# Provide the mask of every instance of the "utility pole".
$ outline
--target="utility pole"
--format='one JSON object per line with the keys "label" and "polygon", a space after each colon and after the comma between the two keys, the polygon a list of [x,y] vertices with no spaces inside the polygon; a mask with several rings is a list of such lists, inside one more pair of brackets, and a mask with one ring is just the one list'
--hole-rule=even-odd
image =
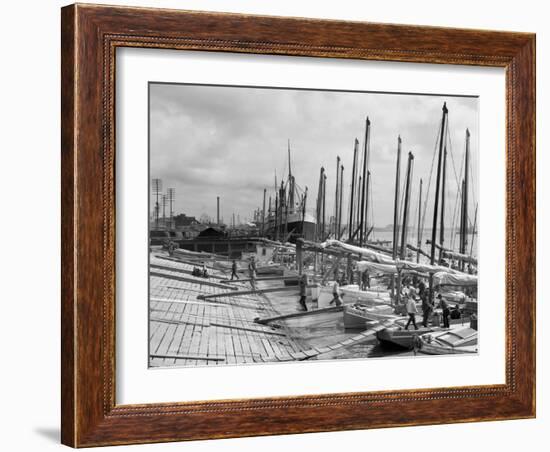
{"label": "utility pole", "polygon": [[175,230],[175,226],[173,216],[173,205],[175,201],[175,188],[168,188],[167,193],[169,204],[170,225],[170,228],[174,228]]}
{"label": "utility pole", "polygon": [[156,199],[154,211],[155,213],[155,227],[158,231],[159,227],[159,221],[160,211],[159,196],[161,196],[162,192],[162,180],[158,178],[156,178],[152,180],[152,184],[153,194],[155,195]]}
{"label": "utility pole", "polygon": [[219,228],[220,224],[220,198],[221,197],[217,196],[217,225]]}
{"label": "utility pole", "polygon": [[166,229],[166,214],[167,196],[164,194],[162,194],[161,198],[163,214],[163,228]]}

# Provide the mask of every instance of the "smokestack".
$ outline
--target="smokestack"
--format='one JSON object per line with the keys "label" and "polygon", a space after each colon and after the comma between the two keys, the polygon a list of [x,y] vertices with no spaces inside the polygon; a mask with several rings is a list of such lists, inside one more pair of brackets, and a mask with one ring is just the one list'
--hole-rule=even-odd
{"label": "smokestack", "polygon": [[217,200],[217,224],[219,227],[220,223],[220,198],[218,195]]}

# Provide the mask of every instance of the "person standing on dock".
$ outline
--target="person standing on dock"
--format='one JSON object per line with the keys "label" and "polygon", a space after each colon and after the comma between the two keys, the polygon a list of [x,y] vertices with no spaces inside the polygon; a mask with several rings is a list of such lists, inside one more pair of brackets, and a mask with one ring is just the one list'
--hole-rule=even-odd
{"label": "person standing on dock", "polygon": [[423,281],[419,281],[418,286],[418,294],[421,300],[422,305],[423,317],[423,321],[422,323],[424,327],[428,327],[428,322],[433,312],[433,304],[430,299],[429,292],[426,287]]}
{"label": "person standing on dock", "polygon": [[237,263],[235,259],[232,260],[232,264],[231,271],[232,269],[231,277],[231,281],[233,281],[235,277],[238,281],[239,278],[237,274]]}
{"label": "person standing on dock", "polygon": [[417,308],[414,299],[411,297],[409,297],[406,303],[406,308],[409,318],[405,327],[405,330],[408,330],[409,325],[412,323],[416,331],[417,329],[418,331],[418,325],[417,327],[416,320]]}
{"label": "person standing on dock", "polygon": [[420,292],[420,297],[422,301],[423,320],[422,324],[424,327],[428,327],[428,322],[431,315],[433,311],[433,305],[429,299],[428,292],[422,282],[419,290]]}
{"label": "person standing on dock", "polygon": [[300,306],[303,311],[308,311],[306,303],[306,299],[308,280],[307,276],[304,272],[301,277],[299,282],[300,296],[299,302]]}
{"label": "person standing on dock", "polygon": [[337,307],[342,305],[342,303],[340,290],[340,286],[338,282],[338,281],[335,280],[333,286],[333,299],[331,300],[329,304],[335,303]]}
{"label": "person standing on dock", "polygon": [[448,328],[450,327],[449,318],[450,314],[450,310],[448,304],[441,294],[441,293],[436,297],[439,299],[439,303],[441,310],[442,308],[443,322],[443,328]]}
{"label": "person standing on dock", "polygon": [[249,275],[251,286],[253,290],[256,290],[256,265],[255,258],[256,257],[252,256],[248,265]]}
{"label": "person standing on dock", "polygon": [[369,287],[370,289],[370,276],[368,272],[368,271],[365,270],[361,275],[361,288],[359,288],[363,291],[366,291]]}

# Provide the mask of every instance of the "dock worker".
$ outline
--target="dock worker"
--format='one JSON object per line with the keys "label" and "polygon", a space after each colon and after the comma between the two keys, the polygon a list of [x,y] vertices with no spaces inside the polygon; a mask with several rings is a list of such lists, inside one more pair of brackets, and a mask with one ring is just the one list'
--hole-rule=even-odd
{"label": "dock worker", "polygon": [[342,302],[339,282],[335,280],[333,284],[332,290],[333,298],[330,302],[329,304],[335,303],[336,306],[341,306]]}
{"label": "dock worker", "polygon": [[232,271],[231,276],[231,280],[234,280],[234,278],[239,279],[238,275],[237,274],[237,264],[235,259],[232,260],[232,264],[231,271]]}
{"label": "dock worker", "polygon": [[424,327],[428,327],[428,321],[433,311],[433,305],[431,301],[427,290],[424,288],[425,289],[421,291],[420,297],[422,301],[423,320],[422,324]]}
{"label": "dock worker", "polygon": [[365,270],[361,275],[361,289],[362,291],[366,291],[369,287],[370,289],[370,276],[368,272],[368,271]]}
{"label": "dock worker", "polygon": [[252,289],[256,291],[256,265],[255,258],[256,257],[252,256],[248,265],[249,277]]}
{"label": "dock worker", "polygon": [[301,277],[299,281],[300,298],[299,301],[300,306],[302,311],[308,311],[306,303],[306,298],[308,281],[307,276],[304,272]]}
{"label": "dock worker", "polygon": [[456,304],[450,313],[450,318],[455,320],[461,318],[461,313],[458,304]]}
{"label": "dock worker", "polygon": [[450,326],[449,322],[450,310],[448,304],[441,294],[440,292],[437,297],[439,301],[439,305],[442,310],[443,322],[443,327],[445,328],[449,328]]}
{"label": "dock worker", "polygon": [[409,325],[412,323],[416,331],[417,329],[418,331],[418,325],[417,327],[416,320],[417,308],[414,300],[412,297],[408,297],[407,301],[406,302],[406,307],[407,313],[409,318],[405,327],[405,330],[408,330]]}

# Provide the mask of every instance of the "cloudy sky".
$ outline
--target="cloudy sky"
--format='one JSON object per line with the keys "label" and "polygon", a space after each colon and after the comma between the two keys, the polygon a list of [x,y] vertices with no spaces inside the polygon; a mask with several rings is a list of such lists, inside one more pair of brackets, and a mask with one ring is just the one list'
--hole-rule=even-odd
{"label": "cloudy sky", "polygon": [[[449,129],[454,168],[450,158],[448,163],[447,204],[446,214],[449,219],[453,216],[457,186],[455,175],[460,173],[465,145],[465,129],[470,129],[473,182],[471,209],[475,206],[478,189],[478,99],[469,97],[345,92],[165,84],[151,83],[150,88],[150,178],[162,178],[164,190],[173,186],[176,190],[175,212],[200,217],[203,213],[216,218],[216,196],[221,196],[221,215],[227,223],[233,213],[242,219],[251,218],[253,210],[261,206],[264,186],[273,197],[275,171],[279,180],[288,173],[287,139],[291,144],[293,174],[299,187],[309,187],[308,210],[314,212],[320,167],[324,166],[327,172],[327,210],[331,212],[335,188],[336,156],[341,156],[344,165],[345,207],[347,213],[354,139],[358,138],[362,148],[366,115],[371,119],[370,169],[372,174],[373,203],[375,226],[383,226],[392,223],[397,137],[402,136],[402,175],[405,174],[407,152],[412,151],[415,157],[411,216],[416,213],[419,179],[423,177],[425,197],[444,100],[449,108]],[[436,174],[434,165],[427,218],[431,215]]]}

